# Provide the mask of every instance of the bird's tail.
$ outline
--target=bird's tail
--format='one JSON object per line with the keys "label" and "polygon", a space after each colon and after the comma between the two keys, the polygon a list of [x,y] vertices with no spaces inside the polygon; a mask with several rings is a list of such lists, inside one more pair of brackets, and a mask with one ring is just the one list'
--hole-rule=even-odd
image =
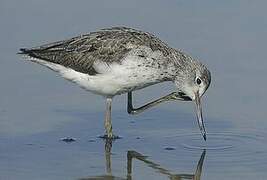
{"label": "bird's tail", "polygon": [[29,51],[29,49],[25,48],[20,48],[18,53],[17,54],[23,55],[28,53]]}
{"label": "bird's tail", "polygon": [[30,57],[37,58],[35,52],[34,54],[34,50],[29,49],[25,48],[20,48],[18,53],[16,53],[25,57]]}

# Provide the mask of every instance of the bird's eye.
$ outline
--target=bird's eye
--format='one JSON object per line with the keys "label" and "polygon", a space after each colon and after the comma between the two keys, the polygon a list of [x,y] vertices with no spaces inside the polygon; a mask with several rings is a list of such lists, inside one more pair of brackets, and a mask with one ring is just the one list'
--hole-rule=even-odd
{"label": "bird's eye", "polygon": [[200,78],[197,78],[196,81],[196,82],[199,86],[202,82]]}

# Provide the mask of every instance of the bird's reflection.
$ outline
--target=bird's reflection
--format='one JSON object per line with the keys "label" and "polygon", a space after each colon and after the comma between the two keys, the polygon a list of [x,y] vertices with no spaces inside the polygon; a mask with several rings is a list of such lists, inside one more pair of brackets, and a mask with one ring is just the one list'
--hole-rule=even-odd
{"label": "bird's reflection", "polygon": [[133,159],[139,160],[143,162],[149,167],[150,167],[155,170],[159,173],[165,175],[171,180],[200,180],[201,178],[202,169],[204,160],[206,154],[206,150],[203,150],[197,165],[196,168],[195,172],[191,174],[177,174],[173,173],[169,170],[162,167],[158,164],[154,163],[152,160],[148,160],[148,157],[141,154],[141,153],[134,151],[128,151],[127,154],[127,176],[125,177],[117,177],[112,175],[111,151],[112,147],[112,140],[105,140],[105,151],[106,169],[106,173],[105,175],[86,177],[88,178],[82,178],[79,180],[132,180],[132,172],[133,166],[132,168],[133,163]]}

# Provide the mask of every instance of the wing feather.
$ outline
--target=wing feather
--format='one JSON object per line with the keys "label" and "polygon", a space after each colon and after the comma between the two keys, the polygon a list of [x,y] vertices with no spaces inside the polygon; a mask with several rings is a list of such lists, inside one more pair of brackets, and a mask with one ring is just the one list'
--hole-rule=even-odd
{"label": "wing feather", "polygon": [[103,29],[99,31],[79,36],[66,40],[56,42],[33,48],[29,49],[21,49],[21,54],[25,54],[29,56],[65,66],[66,67],[74,69],[74,70],[92,75],[98,73],[93,67],[95,61],[100,61],[105,63],[120,62],[127,54],[133,47],[144,46],[150,47],[153,51],[160,50],[164,54],[169,53],[169,47],[164,43],[160,40],[154,36],[148,33],[129,28],[121,27],[115,27],[107,29]]}

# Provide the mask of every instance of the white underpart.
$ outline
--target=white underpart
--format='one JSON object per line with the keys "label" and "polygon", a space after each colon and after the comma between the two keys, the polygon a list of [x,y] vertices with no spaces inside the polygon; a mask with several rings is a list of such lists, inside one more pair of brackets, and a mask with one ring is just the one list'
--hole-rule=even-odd
{"label": "white underpart", "polygon": [[145,62],[142,58],[138,59],[138,56],[132,55],[128,55],[125,59],[121,64],[117,63],[113,63],[109,64],[99,61],[95,62],[93,66],[100,74],[92,75],[87,74],[76,71],[70,68],[67,68],[61,65],[34,58],[30,58],[30,60],[37,63],[45,66],[59,73],[64,78],[73,82],[77,84],[81,87],[87,90],[100,95],[113,97],[112,96],[128,92],[129,91],[140,89],[153,84],[159,82],[157,77],[159,73],[158,70],[146,67],[141,64]]}

